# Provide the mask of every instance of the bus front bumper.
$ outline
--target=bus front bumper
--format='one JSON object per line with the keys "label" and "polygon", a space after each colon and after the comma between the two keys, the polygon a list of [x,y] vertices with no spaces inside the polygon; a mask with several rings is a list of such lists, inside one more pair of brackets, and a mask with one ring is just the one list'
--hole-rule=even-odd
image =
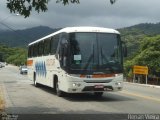
{"label": "bus front bumper", "polygon": [[[67,90],[66,88],[65,92],[72,93],[77,93],[94,92],[98,92],[115,91],[121,91],[123,88],[123,75],[119,75],[118,77],[105,78],[95,79],[88,79],[80,78],[69,76],[68,76],[67,82],[68,80]],[[90,82],[87,82],[88,81]]]}

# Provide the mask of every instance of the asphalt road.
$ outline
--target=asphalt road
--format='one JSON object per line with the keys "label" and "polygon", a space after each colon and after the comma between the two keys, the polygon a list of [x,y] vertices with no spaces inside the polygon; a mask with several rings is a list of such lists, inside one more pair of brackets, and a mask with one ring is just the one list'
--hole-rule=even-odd
{"label": "asphalt road", "polygon": [[160,88],[154,88],[137,85],[133,84],[125,83],[124,90],[120,92],[108,92],[104,94],[102,98],[97,98],[90,94],[67,94],[64,98],[56,96],[52,89],[45,87],[41,87],[37,88],[33,86],[33,82],[27,78],[27,75],[21,75],[17,67],[12,66],[8,66],[4,68],[0,68],[0,85],[3,90],[5,101],[5,112],[9,114],[160,114]]}

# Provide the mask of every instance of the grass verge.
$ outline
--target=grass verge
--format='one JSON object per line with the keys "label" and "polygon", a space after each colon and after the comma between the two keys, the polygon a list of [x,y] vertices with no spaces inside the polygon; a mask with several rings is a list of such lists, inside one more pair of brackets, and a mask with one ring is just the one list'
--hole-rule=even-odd
{"label": "grass verge", "polygon": [[0,112],[3,112],[5,107],[5,102],[3,92],[2,86],[0,84]]}

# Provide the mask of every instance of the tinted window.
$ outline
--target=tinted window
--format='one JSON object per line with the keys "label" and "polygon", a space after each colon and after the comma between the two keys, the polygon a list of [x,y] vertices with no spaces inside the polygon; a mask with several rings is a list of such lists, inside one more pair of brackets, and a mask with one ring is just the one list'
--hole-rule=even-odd
{"label": "tinted window", "polygon": [[44,42],[44,55],[46,55],[50,54],[50,39],[46,39]]}
{"label": "tinted window", "polygon": [[31,53],[30,51],[31,54],[31,57],[33,57],[33,44],[30,48]]}
{"label": "tinted window", "polygon": [[38,56],[42,56],[43,54],[43,52],[44,42],[42,41],[38,43]]}
{"label": "tinted window", "polygon": [[56,35],[52,37],[51,40],[51,54],[55,54],[56,52],[59,40],[59,35]]}
{"label": "tinted window", "polygon": [[33,55],[35,58],[38,54],[38,44],[37,43],[33,45]]}
{"label": "tinted window", "polygon": [[117,73],[122,71],[122,65],[121,44],[119,35],[115,34],[103,33],[73,33],[71,34],[70,35],[70,64],[72,69],[83,69],[91,71],[92,70],[96,71],[97,70],[109,72],[109,73],[113,72]]}
{"label": "tinted window", "polygon": [[29,46],[28,49],[28,57],[31,57],[31,46]]}

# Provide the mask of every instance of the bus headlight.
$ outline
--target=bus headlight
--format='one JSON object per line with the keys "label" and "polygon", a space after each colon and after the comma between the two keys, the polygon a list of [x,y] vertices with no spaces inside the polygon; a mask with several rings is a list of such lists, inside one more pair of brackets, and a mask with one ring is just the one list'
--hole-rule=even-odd
{"label": "bus headlight", "polygon": [[121,82],[116,82],[115,85],[120,86],[121,86]]}
{"label": "bus headlight", "polygon": [[82,85],[79,83],[73,83],[72,86],[75,87],[80,87]]}
{"label": "bus headlight", "polygon": [[74,83],[71,85],[74,87],[76,87],[76,84]]}

